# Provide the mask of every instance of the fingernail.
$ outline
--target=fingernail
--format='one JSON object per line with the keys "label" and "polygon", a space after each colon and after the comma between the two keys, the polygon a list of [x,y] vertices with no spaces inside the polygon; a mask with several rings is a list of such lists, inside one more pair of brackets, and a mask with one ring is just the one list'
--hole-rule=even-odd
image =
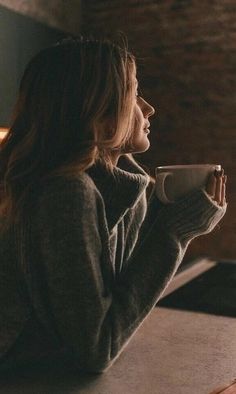
{"label": "fingernail", "polygon": [[220,169],[222,170],[215,170],[214,174],[216,177],[220,177],[223,176],[224,172],[224,169]]}

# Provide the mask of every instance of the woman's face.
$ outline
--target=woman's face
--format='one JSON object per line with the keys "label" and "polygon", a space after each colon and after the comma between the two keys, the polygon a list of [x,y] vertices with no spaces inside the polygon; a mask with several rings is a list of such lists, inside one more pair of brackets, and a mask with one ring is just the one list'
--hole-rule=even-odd
{"label": "woman's face", "polygon": [[127,153],[139,153],[144,152],[149,149],[150,143],[148,137],[150,132],[149,128],[150,124],[149,119],[150,116],[154,115],[155,110],[142,96],[138,94],[138,82],[135,75],[134,79],[136,87],[136,92],[133,99],[134,101],[134,110],[131,134],[131,137],[120,150],[114,150],[111,157],[114,164],[116,165],[120,156]]}
{"label": "woman's face", "polygon": [[125,147],[125,153],[140,153],[145,151],[149,149],[150,143],[148,137],[150,132],[149,127],[150,126],[149,117],[153,115],[155,112],[154,108],[146,101],[145,101],[143,97],[138,94],[138,83],[136,79],[136,89],[137,87],[136,93],[134,111],[133,127],[131,140]]}

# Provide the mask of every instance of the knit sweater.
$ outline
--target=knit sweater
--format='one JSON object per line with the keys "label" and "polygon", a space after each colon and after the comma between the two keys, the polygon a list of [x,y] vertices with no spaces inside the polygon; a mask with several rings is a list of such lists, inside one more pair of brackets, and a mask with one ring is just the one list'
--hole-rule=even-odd
{"label": "knit sweater", "polygon": [[[74,178],[68,179],[58,177],[42,182],[32,193],[30,206],[22,224],[16,232],[10,231],[0,238],[0,357],[10,354],[13,348],[13,358],[27,359],[40,357],[48,351],[61,349],[71,355],[78,368],[88,371],[102,372],[110,367],[156,304],[173,277],[182,260],[189,242],[197,236],[210,232],[224,215],[227,206],[220,207],[202,190],[196,190],[173,204],[165,205],[160,203],[153,192],[148,202],[146,198],[146,188],[149,182],[149,178],[142,168],[123,155],[113,173],[100,163]],[[32,320],[37,321],[39,329],[34,331]],[[14,352],[14,347],[20,337],[20,345]],[[26,273],[21,269],[22,263],[26,264]],[[45,341],[40,339],[41,331]],[[15,246],[20,243],[20,249]]]}

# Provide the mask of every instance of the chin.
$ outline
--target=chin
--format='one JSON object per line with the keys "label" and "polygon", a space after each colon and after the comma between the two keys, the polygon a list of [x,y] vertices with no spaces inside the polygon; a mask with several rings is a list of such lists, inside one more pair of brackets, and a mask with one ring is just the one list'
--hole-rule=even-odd
{"label": "chin", "polygon": [[144,152],[148,150],[150,146],[150,142],[147,137],[144,142],[143,140],[142,143],[139,143],[141,144],[134,147],[135,153],[140,153]]}
{"label": "chin", "polygon": [[123,153],[130,153],[134,154],[138,153],[142,153],[148,150],[150,146],[150,142],[146,136],[145,138],[140,141],[133,141],[132,145],[126,146]]}

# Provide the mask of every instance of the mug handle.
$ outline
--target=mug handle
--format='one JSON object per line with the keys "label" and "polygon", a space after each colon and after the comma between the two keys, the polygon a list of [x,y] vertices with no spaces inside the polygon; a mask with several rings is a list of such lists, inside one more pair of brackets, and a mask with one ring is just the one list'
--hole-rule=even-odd
{"label": "mug handle", "polygon": [[171,203],[175,202],[173,201],[168,199],[168,198],[165,192],[165,182],[168,176],[173,176],[173,174],[169,172],[163,172],[161,173],[156,174],[156,183],[158,183],[158,188],[156,185],[156,194],[159,200],[165,204]]}

